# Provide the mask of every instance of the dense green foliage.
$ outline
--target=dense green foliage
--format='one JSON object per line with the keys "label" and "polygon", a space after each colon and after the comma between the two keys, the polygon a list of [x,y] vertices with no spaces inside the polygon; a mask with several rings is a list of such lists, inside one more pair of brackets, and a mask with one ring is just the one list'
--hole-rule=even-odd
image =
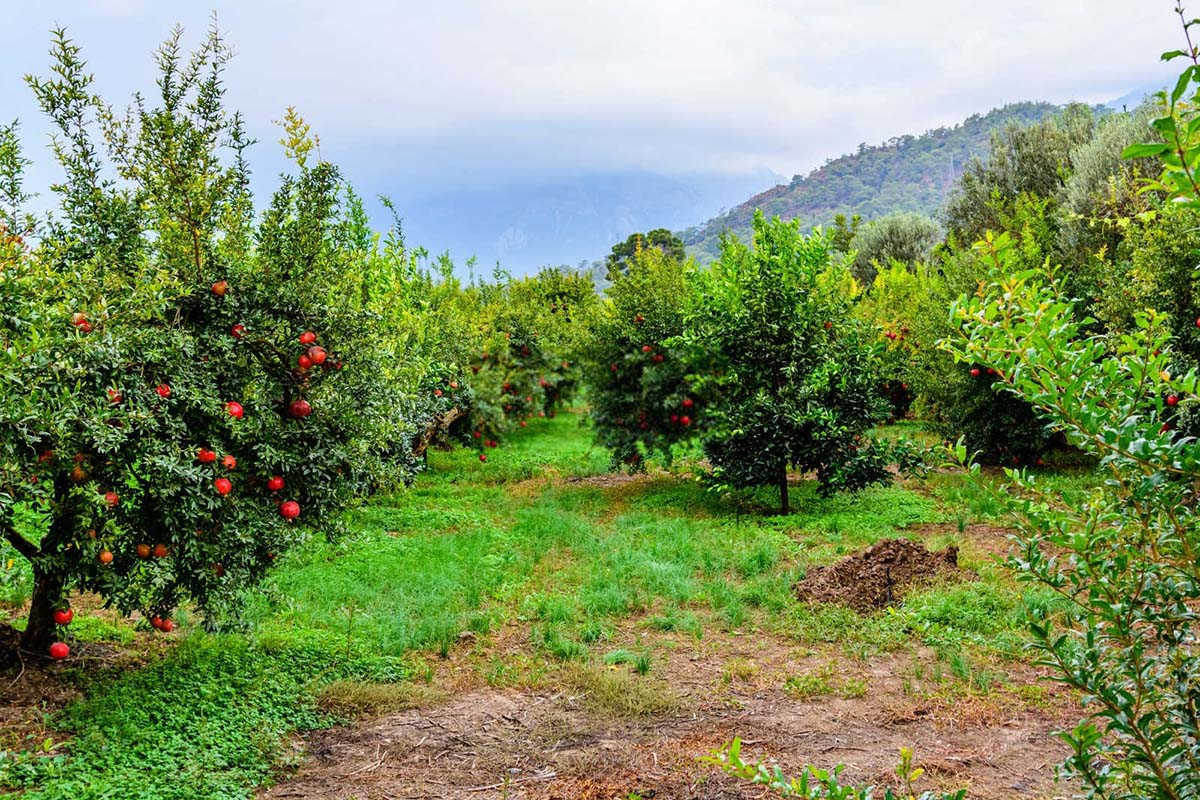
{"label": "dense green foliage", "polygon": [[815,471],[823,490],[854,489],[890,479],[888,468],[896,457],[909,462],[909,454],[866,437],[868,429],[891,415],[879,382],[880,366],[874,332],[851,314],[855,286],[843,256],[833,252],[830,237],[801,235],[799,225],[757,215],[751,245],[728,236],[720,259],[703,272],[659,250],[639,251],[624,273],[617,274],[590,337],[588,374],[597,440],[613,453],[613,464],[644,469],[646,455],[657,452],[669,464],[676,446],[697,436],[712,467],[707,479],[719,490],[769,485],[779,488],[782,512],[788,513],[788,470]]}
{"label": "dense green foliage", "polygon": [[[996,376],[985,364],[958,364],[937,347],[940,341],[954,332],[947,310],[960,295],[973,293],[988,268],[973,250],[944,249],[937,264],[894,265],[878,274],[871,291],[859,305],[856,312],[879,325],[887,348],[884,357],[886,385],[902,389],[895,395],[901,400],[914,399],[913,411],[950,441],[963,437],[968,447],[986,462],[1006,464],[1035,463],[1053,439],[1051,431],[1029,404],[1008,394],[995,392]],[[1033,267],[1040,263],[1036,253],[1030,255]]]}
{"label": "dense green foliage", "polygon": [[54,615],[76,590],[93,591],[125,614],[136,613],[169,631],[174,608],[193,604],[211,625],[236,620],[244,591],[309,530],[367,493],[411,480],[427,447],[457,438],[483,448],[536,415],[553,414],[577,389],[573,358],[596,298],[590,279],[553,269],[528,279],[461,285],[445,260],[429,269],[394,231],[382,240],[369,231],[361,203],[332,165],[316,158],[316,141],[294,109],[284,115],[282,144],[294,167],[258,216],[249,193],[242,118],[223,107],[223,72],[231,53],[214,28],[196,53],[183,53],[177,30],[158,51],[158,97],[137,95],[126,116],[118,118],[97,95],[78,48],[57,31],[50,77],[28,82],[59,134],[53,149],[66,178],[57,186],[58,212],[40,221],[22,213],[24,160],[12,127],[0,132],[0,167],[7,234],[0,248],[0,290],[7,312],[0,320],[0,526],[5,556],[26,560],[35,586],[21,646],[39,655],[62,657]]}
{"label": "dense green foliage", "polygon": [[[1186,245],[1145,214],[1138,218],[1123,217],[1151,201],[1133,194],[1130,185],[1145,163],[1127,166],[1118,159],[1123,142],[1143,128],[1144,110],[1097,119],[1087,107],[1072,106],[1029,127],[1009,126],[994,135],[987,158],[972,162],[952,195],[945,215],[949,236],[926,258],[892,262],[891,268],[878,273],[857,312],[881,326],[889,348],[887,382],[911,389],[916,413],[926,417],[950,440],[963,436],[967,446],[988,463],[1033,464],[1059,439],[1032,405],[1010,393],[996,392],[996,375],[985,365],[955,363],[936,344],[954,330],[945,310],[962,294],[972,294],[987,279],[992,266],[970,245],[988,231],[1003,232],[1013,241],[1012,269],[1050,272],[1052,264],[1063,264],[1058,270],[1068,290],[1116,328],[1128,322],[1133,311],[1150,299],[1152,282],[1172,264],[1186,264]],[[1135,243],[1148,229],[1163,239],[1157,253]],[[1160,266],[1141,269],[1141,280],[1134,266],[1151,262]],[[854,250],[863,234],[853,236],[848,246]],[[1170,302],[1187,302],[1176,295]]]}
{"label": "dense green foliage", "polygon": [[684,334],[686,317],[695,298],[695,266],[656,249],[639,250],[606,291],[607,299],[591,328],[586,359],[591,408],[597,442],[611,452],[614,466],[624,465],[635,470],[644,467],[646,455],[657,452],[669,464],[674,446],[693,437],[701,418],[701,409],[686,380],[688,367],[677,341]]}
{"label": "dense green foliage", "polygon": [[612,280],[619,274],[627,273],[636,256],[644,251],[655,250],[673,260],[682,261],[685,255],[683,242],[667,229],[659,228],[648,232],[631,234],[625,241],[614,245],[605,262],[608,273],[608,280]]}
{"label": "dense green foliage", "polygon": [[941,231],[934,221],[921,215],[909,213],[894,213],[869,222],[847,238],[847,249],[852,248],[856,255],[850,269],[856,280],[867,287],[873,282],[878,270],[895,262],[906,264],[927,261],[933,249],[941,240]]}
{"label": "dense green foliage", "polygon": [[[214,29],[196,53],[183,54],[177,32],[158,51],[158,94],[117,115],[98,97],[75,45],[58,31],[50,76],[28,82],[57,131],[58,209],[45,219],[30,214],[17,126],[0,127],[0,598],[36,656],[57,636],[86,650],[99,626],[128,642],[143,621],[170,632],[173,613],[226,631],[188,630],[179,645],[117,675],[68,665],[87,692],[52,723],[76,738],[48,757],[14,750],[0,757],[0,782],[34,797],[242,797],[270,776],[288,732],[328,725],[347,704],[316,702],[341,689],[412,684],[419,662],[504,627],[526,626],[525,661],[474,665],[496,686],[570,680],[566,665],[635,665],[607,699],[630,716],[662,714],[679,699],[643,680],[654,668],[644,631],[754,630],[877,653],[912,643],[960,666],[970,650],[1014,660],[1026,621],[1040,662],[1086,698],[1088,720],[1064,736],[1072,750],[1065,772],[1094,798],[1200,797],[1197,482],[1200,477],[1200,331],[1196,255],[1200,248],[1200,59],[1195,50],[1166,54],[1191,60],[1160,109],[1099,117],[1088,107],[1013,106],[950,129],[867,148],[753,201],[767,212],[834,222],[828,232],[739,207],[719,227],[747,223],[748,239],[722,234],[714,263],[699,268],[665,228],[614,245],[605,293],[567,269],[463,282],[451,262],[369,229],[363,206],[292,108],[281,123],[291,171],[259,212],[249,194],[242,119],[222,106],[227,48]],[[1020,551],[1008,562],[1026,588],[978,555],[978,581],[918,587],[883,615],[796,602],[792,589],[808,570],[916,523],[959,522],[936,536],[970,547],[966,515],[1018,518]],[[911,412],[949,441],[957,459],[1039,467],[1052,445],[1101,468],[1103,480],[1019,469],[935,496],[883,484],[915,462],[916,447],[876,428]],[[778,768],[741,762],[737,744],[713,755],[718,767],[795,797],[869,797],[831,772],[806,767],[794,780]],[[701,481],[664,473],[611,482],[582,480],[679,458]],[[115,613],[72,628],[67,604],[86,592]],[[598,448],[590,447],[565,407],[582,398]],[[833,671],[789,678],[792,692],[819,693]],[[927,213],[949,193],[943,226],[915,213],[880,216],[881,208]],[[742,508],[765,509],[777,501],[784,515],[741,523]],[[962,685],[987,692],[991,679],[956,667]],[[595,653],[601,642],[624,635],[640,649]],[[907,755],[897,776],[911,796],[916,773]],[[718,220],[689,241],[707,247]]]}
{"label": "dense green foliage", "polygon": [[970,163],[948,199],[944,213],[949,232],[962,242],[975,242],[988,230],[1002,230],[1009,226],[1020,202],[1028,197],[1055,198],[1071,171],[1071,155],[1076,148],[1090,140],[1095,126],[1095,115],[1087,106],[1071,105],[1059,113],[1047,117],[1032,125],[1009,124],[993,138],[986,159],[975,159]]}
{"label": "dense green foliage", "polygon": [[690,314],[683,339],[688,351],[694,389],[706,405],[702,447],[713,466],[712,481],[731,488],[765,485],[779,486],[783,514],[788,512],[788,468],[815,472],[823,490],[853,489],[890,479],[892,449],[865,436],[869,428],[889,416],[878,386],[878,358],[873,333],[850,314],[853,282],[845,265],[832,259],[828,240],[823,235],[802,236],[798,222],[768,221],[756,214],[753,244],[748,246],[731,237],[725,240],[721,257],[701,278],[698,309]]}
{"label": "dense green foliage", "polygon": [[[185,597],[215,617],[236,608],[240,591],[299,537],[293,519],[315,522],[367,488],[381,471],[376,437],[387,387],[378,382],[362,309],[336,300],[346,293],[344,274],[332,244],[339,177],[330,164],[300,165],[299,175],[286,178],[256,228],[247,220],[246,172],[240,157],[222,164],[220,147],[241,144],[240,122],[221,108],[221,74],[228,52],[215,31],[191,57],[180,53],[177,33],[159,50],[161,107],[139,98],[127,119],[106,118],[100,143],[79,116],[99,109],[75,47],[60,32],[56,40],[52,80],[30,79],[36,95],[63,135],[55,150],[69,179],[57,188],[62,208],[34,253],[16,247],[1,266],[7,314],[0,326],[2,340],[0,522],[6,539],[32,566],[36,586],[22,645],[43,654],[55,635],[51,614],[71,590],[92,590],[123,612],[165,619]],[[18,505],[45,516],[45,531],[29,538],[11,522]],[[101,178],[107,151],[122,183]],[[242,254],[249,239],[260,243],[254,258]]]}
{"label": "dense green foliage", "polygon": [[[1096,458],[1106,479],[1104,488],[1067,504],[1027,472],[1009,471],[1009,488],[1000,496],[1021,529],[1020,551],[1009,564],[1025,580],[1048,587],[1073,604],[1072,613],[1058,620],[1035,612],[1029,620],[1033,648],[1058,679],[1082,693],[1090,714],[1063,738],[1072,749],[1062,771],[1092,798],[1190,798],[1200,796],[1200,719],[1195,708],[1200,676],[1195,610],[1200,600],[1200,521],[1195,513],[1200,446],[1186,430],[1200,385],[1193,344],[1195,333],[1179,319],[1181,292],[1190,300],[1194,269],[1179,266],[1195,254],[1189,222],[1200,202],[1197,102],[1200,98],[1200,55],[1191,43],[1191,32],[1200,20],[1189,20],[1178,6],[1189,50],[1167,52],[1163,58],[1189,60],[1171,93],[1160,96],[1160,116],[1152,121],[1157,140],[1127,145],[1126,158],[1161,158],[1161,175],[1146,179],[1143,188],[1169,205],[1140,217],[1141,226],[1124,244],[1133,243],[1131,277],[1139,284],[1119,295],[1132,302],[1121,317],[1109,317],[1110,331],[1085,312],[1090,304],[1077,301],[1070,277],[1022,268],[1018,247],[1007,234],[988,238],[976,247],[991,266],[990,283],[954,306],[960,335],[944,344],[960,361],[988,363],[1002,379],[1002,388],[1038,408],[1073,446]],[[1163,303],[1167,312],[1136,304],[1140,301]],[[1138,175],[1136,169],[1116,175],[1119,181]],[[967,460],[967,450],[959,445],[958,459]]]}
{"label": "dense green foliage", "polygon": [[1194,405],[1199,381],[1195,369],[1173,377],[1171,335],[1159,313],[1139,313],[1134,333],[1116,338],[1088,334],[1089,320],[1056,288],[1031,273],[1012,273],[1011,241],[1002,237],[985,245],[998,281],[957,308],[965,336],[952,347],[958,358],[991,364],[1004,378],[1004,386],[1049,416],[1071,444],[1096,457],[1108,478],[1104,489],[1066,507],[1030,473],[1010,472],[1012,491],[1003,498],[1022,529],[1021,551],[1010,563],[1025,579],[1049,587],[1076,606],[1065,622],[1034,614],[1029,625],[1042,663],[1054,669],[1058,678],[1080,691],[1092,710],[1090,718],[1065,736],[1073,751],[1064,768],[1096,798],[1195,797],[1200,790],[1200,726],[1195,711],[1196,688],[1200,679],[1200,654],[1194,652],[1200,584],[1195,553],[1200,544],[1200,529],[1194,508],[1196,479],[1200,474],[1200,449],[1194,439],[1171,432],[1176,402]]}
{"label": "dense green foliage", "polygon": [[[908,647],[937,648],[945,664],[926,678],[930,686],[954,693],[985,690],[1003,698],[1016,689],[1005,675],[985,667],[996,653],[1017,657],[1025,608],[1047,606],[1048,593],[1023,592],[982,553],[968,563],[982,572],[980,582],[924,588],[887,615],[861,616],[844,608],[796,604],[790,589],[805,569],[946,517],[935,497],[899,486],[870,488],[855,496],[820,497],[812,482],[795,487],[800,514],[739,521],[734,507],[688,479],[646,480],[615,488],[579,478],[604,475],[608,461],[572,413],[517,431],[486,465],[466,449],[430,452],[430,467],[407,490],[377,497],[345,516],[347,534],[335,541],[315,536],[288,554],[248,599],[246,631],[215,635],[184,626],[183,638],[145,667],[98,672],[82,663],[66,676],[80,681],[87,694],[51,722],[55,748],[49,755],[12,748],[0,761],[0,786],[27,790],[29,799],[127,797],[143,800],[190,797],[198,786],[209,797],[244,798],[294,756],[286,734],[347,720],[358,711],[352,704],[332,713],[325,699],[340,687],[392,685],[400,698],[429,691],[427,665],[444,653],[499,691],[557,684],[572,668],[592,664],[610,675],[609,657],[631,645],[621,632],[634,626],[652,663],[647,676],[629,675],[622,695],[635,696],[659,680],[663,663],[682,648],[708,653],[725,630],[750,636],[775,635],[809,650],[826,647],[844,670],[848,653],[906,652]],[[483,643],[517,626],[529,631],[512,652],[476,654],[459,636],[468,630]],[[828,677],[812,689],[818,696],[836,692]],[[764,507],[777,501],[769,486],[755,498]],[[490,772],[478,776],[477,786],[504,777]],[[950,536],[943,541],[969,547],[969,538]],[[637,706],[620,706],[621,715],[642,714]],[[871,663],[854,658],[853,670]]]}

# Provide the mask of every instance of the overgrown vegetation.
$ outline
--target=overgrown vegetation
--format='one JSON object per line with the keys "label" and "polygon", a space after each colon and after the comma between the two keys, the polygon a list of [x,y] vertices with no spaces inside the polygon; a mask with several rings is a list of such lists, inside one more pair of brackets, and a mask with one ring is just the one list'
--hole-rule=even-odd
{"label": "overgrown vegetation", "polygon": [[[1100,117],[1090,108],[1009,107],[1005,125],[981,148],[986,121],[861,150],[853,159],[903,194],[908,172],[978,148],[938,220],[912,215],[871,218],[868,198],[837,204],[826,197],[841,161],[793,183],[809,208],[854,214],[813,233],[756,210],[748,240],[722,236],[716,262],[699,267],[666,229],[637,234],[614,246],[605,291],[570,269],[462,280],[453,263],[406,244],[398,226],[380,236],[296,109],[281,122],[290,172],[261,209],[249,195],[243,120],[223,106],[223,70],[231,52],[214,28],[196,53],[183,53],[178,31],[157,51],[158,93],[119,116],[95,94],[78,46],[57,30],[49,75],[28,83],[59,135],[52,150],[64,174],[53,215],[31,215],[17,125],[0,128],[0,596],[6,614],[0,642],[18,683],[29,669],[78,698],[5,740],[0,785],[29,797],[245,797],[286,763],[288,734],[443,701],[439,664],[492,688],[562,688],[589,714],[611,720],[665,720],[688,711],[670,668],[675,648],[745,635],[812,652],[779,672],[742,656],[720,659],[710,693],[763,684],[792,703],[869,702],[876,674],[845,667],[907,657],[904,695],[1002,696],[1027,708],[1046,702],[1044,691],[1011,681],[1029,655],[1084,698],[1086,719],[1062,738],[1072,748],[1062,774],[1094,798],[1200,797],[1199,657],[1195,652],[1200,337],[1195,266],[1200,188],[1200,61],[1183,8],[1187,66],[1157,108]],[[934,576],[893,593],[895,570],[881,568],[881,612],[797,600],[806,574],[896,536],[954,548]],[[791,797],[869,797],[834,770],[743,762],[736,739],[709,763]],[[973,470],[910,480],[920,450],[940,438]],[[911,799],[920,773],[905,750],[895,784]],[[992,558],[1009,523],[1020,531],[1005,568]],[[912,196],[915,211],[944,196],[949,178]],[[166,634],[179,633],[148,649],[148,626]],[[984,474],[979,462],[1021,468]]]}
{"label": "overgrown vegetation", "polygon": [[[1095,324],[1061,277],[1016,269],[1013,243],[1005,234],[978,245],[991,265],[991,284],[955,307],[963,336],[947,345],[960,360],[980,359],[996,368],[1005,389],[1045,412],[1071,445],[1095,456],[1106,479],[1104,488],[1064,507],[1028,473],[1012,471],[1004,501],[1022,529],[1021,551],[1010,564],[1023,579],[1049,587],[1073,604],[1065,621],[1032,614],[1030,628],[1040,662],[1054,669],[1057,678],[1079,690],[1094,709],[1086,720],[1063,737],[1073,749],[1063,772],[1084,787],[1089,797],[1194,797],[1200,790],[1200,719],[1196,712],[1200,657],[1195,648],[1200,579],[1195,553],[1200,543],[1200,529],[1194,509],[1200,454],[1195,438],[1176,431],[1177,408],[1194,405],[1200,378],[1190,353],[1176,349],[1170,317],[1152,308],[1134,314],[1130,328],[1110,334],[1092,332]],[[1188,50],[1164,53],[1164,59],[1189,59],[1152,126],[1164,141],[1131,144],[1125,156],[1162,158],[1162,176],[1147,179],[1145,188],[1190,209],[1200,204],[1195,102],[1200,99],[1200,62],[1190,34],[1200,20],[1188,20],[1179,6]]]}
{"label": "overgrown vegetation", "polygon": [[[741,741],[735,738],[724,747],[712,753],[706,760],[726,773],[766,787],[781,796],[817,799],[826,798],[841,800],[872,800],[875,787],[859,788],[840,781],[841,767],[828,770],[807,766],[802,769],[798,777],[787,777],[779,766],[772,767],[761,761],[751,764],[741,758]],[[882,800],[918,800],[914,785],[925,772],[922,768],[913,766],[913,753],[906,749],[901,752],[896,772],[903,785],[902,794],[897,794],[890,788],[885,789]],[[952,793],[921,792],[919,800],[964,800],[967,790],[959,790]]]}
{"label": "overgrown vegetation", "polygon": [[[285,557],[247,601],[244,632],[213,635],[184,623],[165,656],[140,669],[93,674],[83,666],[64,676],[87,695],[51,721],[49,729],[10,752],[0,771],[0,783],[25,788],[30,798],[103,797],[107,791],[138,798],[193,797],[177,777],[186,773],[214,797],[243,797],[288,755],[283,735],[369,714],[440,703],[447,694],[429,675],[446,654],[465,661],[480,683],[503,688],[566,687],[589,711],[604,718],[645,719],[687,712],[666,663],[679,639],[701,648],[722,636],[769,636],[803,648],[824,647],[854,662],[927,645],[945,652],[940,685],[976,685],[969,669],[952,663],[1016,655],[1025,604],[1044,599],[1022,594],[1001,570],[951,591],[934,586],[911,595],[892,614],[864,617],[843,608],[797,605],[790,589],[807,565],[829,563],[878,540],[945,516],[933,499],[894,485],[822,499],[813,483],[794,490],[802,514],[748,519],[692,481],[644,476],[632,484],[609,487],[560,479],[604,476],[608,463],[573,413],[533,422],[482,465],[469,449],[430,452],[430,468],[408,489],[376,499],[345,517],[346,534],[334,541],[314,536]],[[516,629],[521,653],[494,652],[487,644]],[[836,693],[861,697],[852,681],[838,679]],[[48,737],[55,743],[49,754],[24,753]],[[123,622],[117,627],[139,643],[148,635]],[[758,502],[774,506],[773,489],[767,486]],[[156,754],[148,769],[143,754]]]}

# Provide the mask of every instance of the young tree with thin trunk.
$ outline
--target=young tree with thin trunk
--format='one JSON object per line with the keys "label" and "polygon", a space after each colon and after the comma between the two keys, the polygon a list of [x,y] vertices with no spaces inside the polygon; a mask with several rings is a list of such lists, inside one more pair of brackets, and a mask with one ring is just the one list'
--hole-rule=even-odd
{"label": "young tree with thin trunk", "polygon": [[829,240],[824,234],[802,235],[797,222],[767,221],[760,212],[754,219],[754,240],[750,247],[730,237],[724,241],[720,259],[701,278],[700,298],[687,324],[686,342],[693,389],[705,404],[703,448],[713,467],[711,477],[717,486],[736,488],[770,485],[778,487],[781,513],[789,513],[788,470],[815,473],[823,492],[852,489],[891,479],[887,466],[898,457],[907,460],[906,450],[870,439],[866,431],[889,415],[880,388],[879,354],[872,331],[850,314],[853,286],[846,266],[833,257]]}

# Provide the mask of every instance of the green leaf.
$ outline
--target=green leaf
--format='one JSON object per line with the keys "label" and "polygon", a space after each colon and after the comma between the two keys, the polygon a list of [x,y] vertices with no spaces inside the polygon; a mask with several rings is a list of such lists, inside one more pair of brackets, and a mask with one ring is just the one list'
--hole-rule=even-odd
{"label": "green leaf", "polygon": [[1189,66],[1182,71],[1170,96],[1170,100],[1172,105],[1179,101],[1192,81],[1193,75],[1196,68],[1193,66]]}

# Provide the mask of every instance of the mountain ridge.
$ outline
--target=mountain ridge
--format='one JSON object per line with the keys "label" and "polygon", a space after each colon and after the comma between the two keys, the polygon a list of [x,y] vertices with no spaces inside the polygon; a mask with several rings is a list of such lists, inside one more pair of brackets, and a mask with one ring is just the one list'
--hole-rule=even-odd
{"label": "mountain ridge", "polygon": [[930,129],[921,134],[895,136],[878,145],[861,144],[856,152],[829,159],[820,167],[757,194],[719,215],[679,233],[689,253],[704,263],[718,255],[720,235],[727,230],[747,239],[755,209],[760,209],[769,216],[778,215],[786,219],[800,218],[805,227],[830,224],[837,214],[862,216],[864,220],[906,210],[934,217],[971,159],[986,154],[993,132],[1009,124],[1032,124],[1064,107],[1046,102],[1028,101],[1008,104],[982,114],[974,114],[957,125]]}

